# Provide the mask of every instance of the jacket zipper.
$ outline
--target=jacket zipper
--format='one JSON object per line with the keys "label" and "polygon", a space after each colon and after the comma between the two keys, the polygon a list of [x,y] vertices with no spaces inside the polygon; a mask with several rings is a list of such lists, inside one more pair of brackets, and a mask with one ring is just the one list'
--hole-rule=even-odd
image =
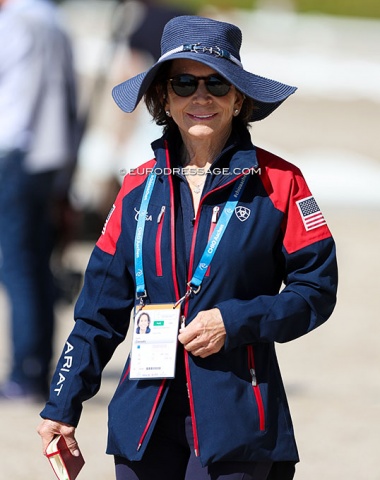
{"label": "jacket zipper", "polygon": [[[172,274],[176,300],[180,298],[178,285],[178,281],[176,276],[175,265],[175,227],[174,208],[171,208],[170,223],[172,251]],[[150,415],[144,429],[137,446],[137,451],[139,451],[141,447],[152,422],[157,409],[158,404],[160,400],[165,387],[166,379],[163,379],[158,390],[154,403],[152,407]],[[169,176],[170,198],[170,205],[173,205],[174,194],[172,181]],[[159,225],[163,225],[163,217],[165,208],[163,205],[157,221],[159,221]],[[168,149],[166,143],[166,161],[168,166],[170,166],[169,156]]]}
{"label": "jacket zipper", "polygon": [[156,236],[155,247],[156,268],[156,272],[157,276],[161,276],[163,275],[162,264],[161,245],[163,226],[163,220],[165,215],[165,211],[166,207],[162,206],[159,214],[157,218],[157,222],[158,224]]}
{"label": "jacket zipper", "polygon": [[[193,435],[194,441],[194,452],[196,457],[200,456],[199,455],[199,443],[196,422],[193,394],[192,390],[192,386],[189,363],[189,355],[185,348],[184,351],[185,371],[186,375],[187,387],[189,402],[191,418]],[[191,272],[193,271],[195,242],[197,235],[198,228],[199,224],[198,219],[198,213],[195,220],[192,242],[190,254],[190,258],[188,274],[188,282],[191,278]],[[184,317],[186,318],[188,314],[189,302],[186,302],[184,308]],[[202,200],[200,201],[199,207],[201,206]],[[198,208],[198,212],[201,210]]]}
{"label": "jacket zipper", "polygon": [[150,427],[156,411],[157,410],[157,406],[161,397],[164,387],[166,380],[167,379],[163,379],[160,386],[155,399],[151,412],[145,427],[141,436],[137,447],[137,451],[139,451],[141,447],[147,433]]}
{"label": "jacket zipper", "polygon": [[[188,394],[192,427],[194,443],[194,452],[196,457],[200,456],[199,455],[199,443],[196,422],[194,403],[189,363],[189,355],[186,349],[184,349],[184,356],[185,370],[187,385],[187,390]],[[198,226],[197,220],[194,227],[193,240],[191,248],[190,258],[189,273],[192,273],[195,242],[196,234]],[[186,318],[188,314],[189,302],[186,302],[184,308],[184,317]]]}
{"label": "jacket zipper", "polygon": [[125,373],[120,382],[120,385],[125,381],[128,376],[128,375],[130,371],[130,363]]}
{"label": "jacket zipper", "polygon": [[[199,444],[195,416],[195,412],[192,391],[190,372],[188,358],[188,352],[184,349],[185,361],[185,366],[190,407],[194,440],[194,451],[196,456],[199,456]],[[175,266],[175,253],[176,249],[175,234],[175,229],[174,208],[171,208],[171,217],[170,221],[172,252],[172,273],[175,292],[177,300],[180,298]],[[147,423],[139,442],[137,449],[138,451],[140,449],[151,424],[165,385],[165,379],[163,379],[160,386]],[[198,228],[198,223],[197,220],[193,234],[193,240],[191,249],[189,274],[192,271],[196,235]],[[173,205],[174,194],[172,181],[169,177],[170,197],[170,204]],[[167,142],[165,142],[166,152],[166,164],[170,167],[169,151]],[[217,191],[241,177],[239,176],[227,184],[212,190]],[[186,318],[188,309],[188,302],[185,305],[184,314]],[[217,216],[217,213],[214,208],[213,215]],[[160,225],[162,222],[162,218],[159,214]],[[212,192],[208,192],[205,198]]]}
{"label": "jacket zipper", "polygon": [[[176,301],[180,300],[180,293],[177,276],[176,269],[176,248],[175,225],[175,220],[174,197],[174,192],[173,181],[171,175],[167,178],[169,179],[170,203],[170,221],[171,243],[171,264],[173,284],[175,295]],[[165,147],[166,165],[170,170],[170,159],[168,143],[165,139]]]}
{"label": "jacket zipper", "polygon": [[248,365],[251,376],[252,389],[255,396],[256,401],[258,409],[259,421],[259,427],[260,431],[264,431],[266,427],[265,424],[265,411],[264,407],[261,392],[257,380],[255,366],[254,353],[252,344],[247,346],[248,356]]}
{"label": "jacket zipper", "polygon": [[[160,400],[161,396],[165,383],[166,379],[163,379],[158,390],[152,409],[149,417],[142,434],[139,440],[137,447],[137,451],[139,451],[149,429],[155,414],[159,400]],[[123,377],[120,382],[120,386],[126,379],[130,371],[130,365],[129,365]]]}
{"label": "jacket zipper", "polygon": [[187,389],[189,401],[191,421],[192,423],[192,427],[194,442],[194,453],[197,458],[199,455],[199,443],[196,423],[194,403],[190,373],[189,362],[189,356],[188,352],[184,349],[185,368],[187,383]]}
{"label": "jacket zipper", "polygon": [[[188,352],[184,349],[186,375],[191,417],[194,442],[194,450],[195,456],[199,456],[199,442],[197,430],[192,387],[189,364],[188,357]],[[189,272],[188,281],[191,281],[191,276],[194,266],[194,253],[197,234],[199,223],[199,213],[201,210],[202,201],[209,195],[214,192],[227,186],[240,178],[239,176],[227,184],[216,188],[210,192],[207,193],[201,200],[199,205],[194,227],[190,256]],[[211,229],[215,228],[216,223],[219,211],[219,207],[213,209]],[[185,305],[184,317],[187,318],[188,308],[188,301]]]}

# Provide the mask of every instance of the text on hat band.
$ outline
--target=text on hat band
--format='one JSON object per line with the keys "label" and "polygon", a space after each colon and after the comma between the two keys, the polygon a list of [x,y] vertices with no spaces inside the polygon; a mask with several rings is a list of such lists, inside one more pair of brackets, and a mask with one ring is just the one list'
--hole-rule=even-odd
{"label": "text on hat band", "polygon": [[243,66],[241,62],[229,52],[217,46],[211,47],[201,46],[199,42],[195,44],[185,44],[181,46],[171,50],[167,52],[160,57],[158,61],[160,61],[173,54],[183,52],[206,53],[217,56],[218,57],[225,58],[231,61],[236,64],[243,69]]}

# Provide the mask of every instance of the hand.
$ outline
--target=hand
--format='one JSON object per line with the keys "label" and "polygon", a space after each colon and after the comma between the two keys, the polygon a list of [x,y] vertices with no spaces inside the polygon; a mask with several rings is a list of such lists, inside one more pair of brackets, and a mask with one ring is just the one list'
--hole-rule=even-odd
{"label": "hand", "polygon": [[215,353],[219,352],[224,345],[226,336],[226,332],[222,316],[218,308],[214,308],[209,310],[199,312],[193,320],[185,328],[181,328],[178,338],[186,350],[194,355],[203,358],[207,357]]}
{"label": "hand", "polygon": [[37,429],[38,434],[42,437],[43,453],[45,454],[47,446],[51,442],[54,437],[58,435],[62,435],[65,439],[66,443],[73,456],[80,456],[79,448],[75,438],[75,427],[61,422],[55,421],[49,419],[45,419],[40,424]]}

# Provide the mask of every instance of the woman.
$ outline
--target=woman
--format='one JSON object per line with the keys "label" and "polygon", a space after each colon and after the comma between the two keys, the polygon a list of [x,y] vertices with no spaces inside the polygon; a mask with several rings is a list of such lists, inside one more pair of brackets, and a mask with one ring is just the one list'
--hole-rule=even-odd
{"label": "woman", "polygon": [[[152,144],[155,158],[127,175],[90,260],[83,289],[75,310],[76,324],[68,340],[53,379],[50,399],[41,414],[44,419],[39,429],[45,447],[55,434],[64,433],[74,452],[78,447],[74,436],[83,401],[94,395],[99,387],[101,372],[117,345],[125,339],[131,311],[163,308],[168,317],[177,313],[180,325],[174,378],[149,377],[153,369],[162,369],[161,360],[151,367],[146,359],[147,378],[130,379],[130,372],[134,359],[134,344],[109,410],[109,435],[107,452],[115,456],[116,479],[255,479],[292,479],[298,457],[288,405],[276,358],[274,343],[293,340],[322,324],[332,313],[336,299],[337,274],[334,242],[325,221],[298,168],[251,144],[248,123],[266,118],[296,89],[245,71],[240,61],[241,32],[236,26],[202,17],[186,16],[170,20],[162,34],[162,56],[152,68],[114,88],[114,99],[125,112],[132,112],[142,97],[156,122],[164,127],[164,136]],[[70,367],[61,372],[69,357]],[[140,347],[138,360],[145,361]]]}
{"label": "woman", "polygon": [[142,312],[139,316],[137,320],[137,324],[136,331],[137,334],[146,334],[150,333],[150,316],[146,313]]}

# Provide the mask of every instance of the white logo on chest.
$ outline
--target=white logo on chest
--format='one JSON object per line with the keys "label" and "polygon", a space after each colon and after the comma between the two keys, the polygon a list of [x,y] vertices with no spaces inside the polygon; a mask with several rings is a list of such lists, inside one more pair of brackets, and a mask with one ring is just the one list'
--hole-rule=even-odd
{"label": "white logo on chest", "polygon": [[249,208],[242,206],[237,206],[235,209],[235,213],[238,219],[242,222],[246,221],[249,217],[251,212]]}
{"label": "white logo on chest", "polygon": [[[135,217],[135,219],[137,222],[140,214],[140,211],[135,207],[134,206],[134,211],[136,212]],[[143,212],[145,213],[145,221],[152,221],[152,215],[148,215],[148,213],[147,212]]]}

